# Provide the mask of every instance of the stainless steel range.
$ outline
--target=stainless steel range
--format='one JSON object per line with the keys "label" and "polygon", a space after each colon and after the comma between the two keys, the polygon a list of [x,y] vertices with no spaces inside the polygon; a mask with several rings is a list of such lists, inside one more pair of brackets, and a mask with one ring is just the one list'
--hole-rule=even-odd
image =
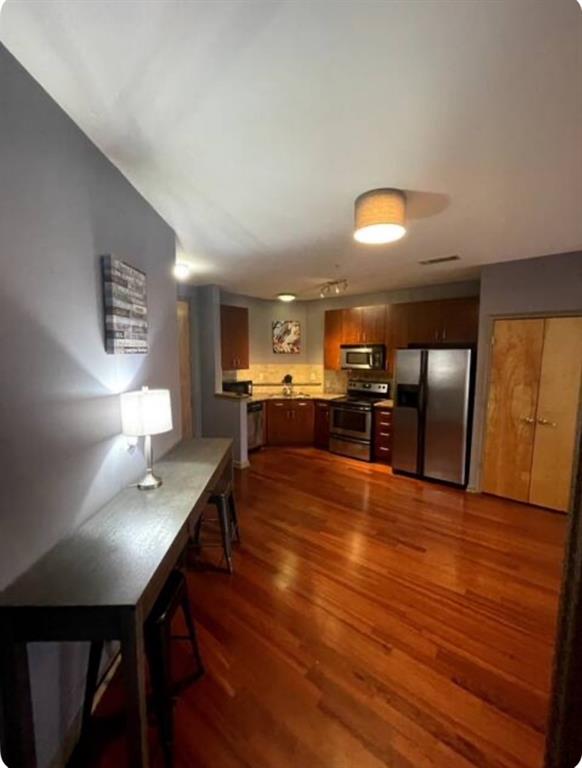
{"label": "stainless steel range", "polygon": [[357,381],[349,380],[348,385],[348,393],[346,397],[331,402],[330,439],[329,447],[331,452],[371,462],[372,450],[373,409],[374,403],[390,397],[390,383],[383,381]]}

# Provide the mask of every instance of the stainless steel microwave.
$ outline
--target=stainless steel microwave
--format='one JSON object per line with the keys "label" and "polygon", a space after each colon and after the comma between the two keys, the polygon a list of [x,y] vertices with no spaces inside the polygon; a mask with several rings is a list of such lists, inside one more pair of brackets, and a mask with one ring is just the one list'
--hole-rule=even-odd
{"label": "stainless steel microwave", "polygon": [[376,344],[371,345],[341,345],[340,349],[341,353],[341,369],[370,370],[382,370],[385,368],[386,356],[386,349],[384,345]]}

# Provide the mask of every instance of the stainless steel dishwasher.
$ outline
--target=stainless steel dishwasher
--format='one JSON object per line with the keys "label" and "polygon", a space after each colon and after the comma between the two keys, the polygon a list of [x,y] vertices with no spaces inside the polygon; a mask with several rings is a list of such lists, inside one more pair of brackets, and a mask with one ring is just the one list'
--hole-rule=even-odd
{"label": "stainless steel dishwasher", "polygon": [[257,449],[261,447],[265,444],[265,417],[264,419],[265,410],[263,402],[252,402],[247,404],[248,440],[248,451]]}

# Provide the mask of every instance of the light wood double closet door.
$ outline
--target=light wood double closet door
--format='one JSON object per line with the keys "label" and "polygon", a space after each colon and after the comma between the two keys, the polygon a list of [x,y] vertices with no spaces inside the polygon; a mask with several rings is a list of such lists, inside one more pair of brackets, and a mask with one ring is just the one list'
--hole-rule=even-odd
{"label": "light wood double closet door", "polygon": [[557,318],[506,320],[495,320],[492,347],[482,490],[490,493],[566,512],[569,506],[575,448],[582,368],[582,317],[561,317]]}

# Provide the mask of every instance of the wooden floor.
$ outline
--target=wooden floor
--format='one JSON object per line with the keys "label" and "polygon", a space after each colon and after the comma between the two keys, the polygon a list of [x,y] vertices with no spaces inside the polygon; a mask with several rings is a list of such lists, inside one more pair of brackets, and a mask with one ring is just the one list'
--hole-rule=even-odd
{"label": "wooden floor", "polygon": [[[541,767],[555,621],[566,517],[535,508],[390,475],[388,468],[344,459],[313,449],[267,449],[253,456],[251,468],[239,474],[237,488],[243,545],[235,557],[235,575],[191,572],[189,583],[208,673],[203,680],[183,692],[176,706],[176,768],[471,768]],[[123,740],[112,728],[103,726],[93,764],[102,768],[123,765]],[[115,681],[98,710],[104,724],[118,705]],[[189,667],[188,649],[178,642],[175,652],[178,674]],[[150,733],[153,765],[162,765],[154,727]]]}

